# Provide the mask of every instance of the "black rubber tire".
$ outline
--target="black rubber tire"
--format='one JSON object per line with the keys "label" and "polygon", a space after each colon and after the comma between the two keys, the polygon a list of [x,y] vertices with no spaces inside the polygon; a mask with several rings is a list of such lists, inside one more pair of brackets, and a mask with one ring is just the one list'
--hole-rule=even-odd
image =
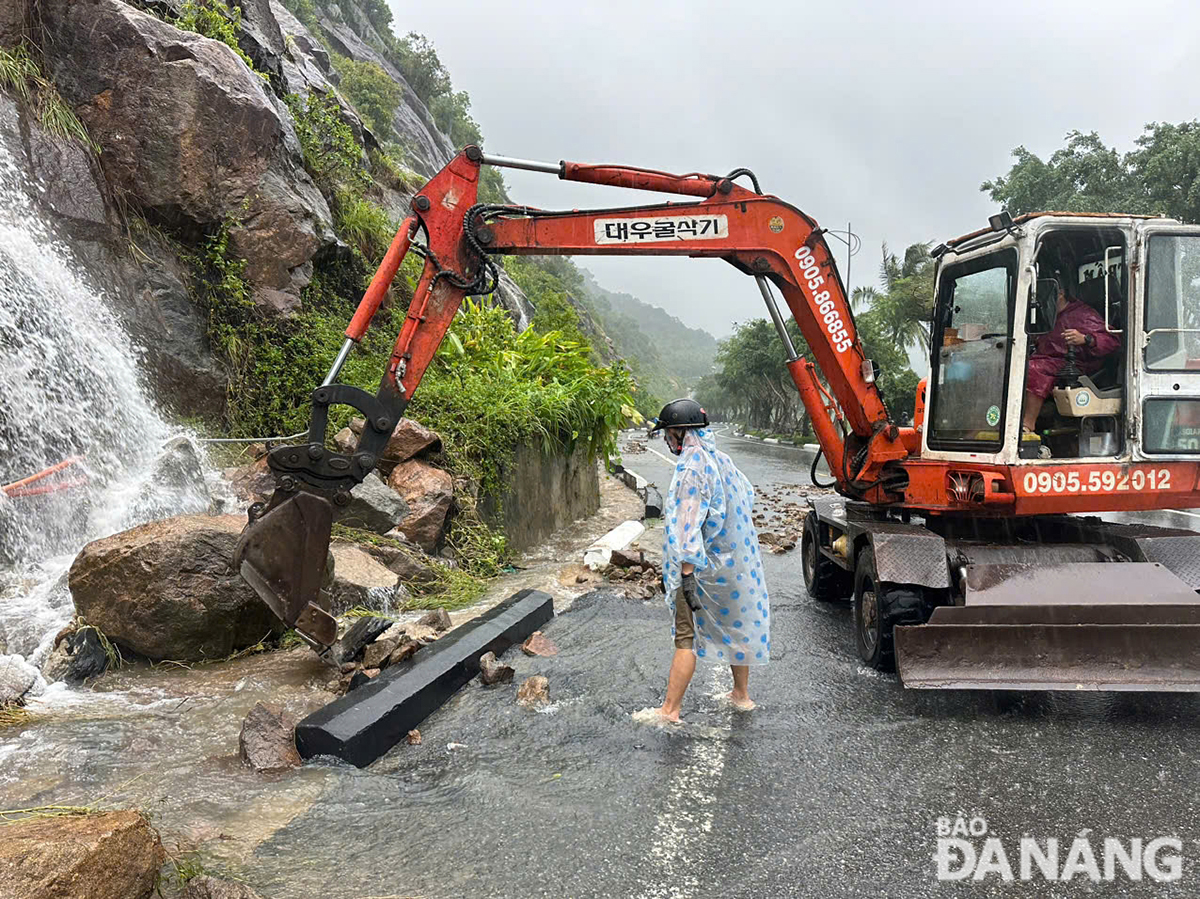
{"label": "black rubber tire", "polygon": [[851,574],[820,553],[818,537],[819,524],[815,513],[810,511],[805,519],[801,543],[801,558],[806,591],[815,599],[822,602],[831,602],[842,601],[849,597],[853,588],[853,578]]}
{"label": "black rubber tire", "polygon": [[856,647],[861,660],[871,668],[881,671],[895,671],[894,642],[894,628],[898,625],[922,624],[925,618],[925,604],[923,592],[919,587],[879,582],[872,548],[868,545],[859,552],[854,576],[853,615]]}

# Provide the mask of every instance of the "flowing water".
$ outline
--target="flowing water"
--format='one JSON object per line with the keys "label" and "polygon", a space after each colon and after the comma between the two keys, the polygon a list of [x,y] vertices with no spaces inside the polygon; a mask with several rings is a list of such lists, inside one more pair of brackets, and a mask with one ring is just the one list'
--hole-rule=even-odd
{"label": "flowing water", "polygon": [[[0,484],[9,484],[75,456],[80,459],[59,474],[36,482],[39,489],[73,482],[77,486],[9,498],[0,492],[0,649],[38,661],[54,633],[74,614],[64,575],[77,552],[86,542],[165,515],[205,509],[207,500],[202,477],[165,482],[159,469],[167,441],[177,432],[159,414],[138,376],[139,354],[100,294],[83,280],[68,248],[46,227],[30,199],[30,188],[11,154],[0,145]],[[171,452],[191,454],[190,447],[176,447]]]}

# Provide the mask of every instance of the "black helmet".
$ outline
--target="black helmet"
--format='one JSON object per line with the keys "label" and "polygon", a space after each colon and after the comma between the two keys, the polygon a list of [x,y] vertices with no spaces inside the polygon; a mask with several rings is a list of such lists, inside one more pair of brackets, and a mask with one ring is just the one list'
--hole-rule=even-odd
{"label": "black helmet", "polygon": [[652,433],[665,428],[690,428],[707,426],[709,422],[706,412],[696,401],[686,398],[681,398],[668,403],[661,410],[650,431]]}

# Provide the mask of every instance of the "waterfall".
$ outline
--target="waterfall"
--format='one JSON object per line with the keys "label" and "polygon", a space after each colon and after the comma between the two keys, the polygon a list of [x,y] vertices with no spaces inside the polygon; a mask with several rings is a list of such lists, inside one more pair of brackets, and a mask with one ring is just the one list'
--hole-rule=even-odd
{"label": "waterfall", "polygon": [[[203,510],[208,504],[197,456],[190,444],[167,443],[181,432],[164,421],[139,378],[140,355],[100,293],[88,285],[69,249],[49,230],[30,198],[31,186],[9,150],[0,143],[0,484],[10,483],[74,456],[81,460],[39,486],[81,481],[78,486],[37,495],[7,497],[0,491],[0,650],[38,659],[54,635],[74,614],[65,574],[78,551],[86,542],[165,515]],[[175,460],[168,468],[189,470],[198,476],[162,479],[164,452]]]}

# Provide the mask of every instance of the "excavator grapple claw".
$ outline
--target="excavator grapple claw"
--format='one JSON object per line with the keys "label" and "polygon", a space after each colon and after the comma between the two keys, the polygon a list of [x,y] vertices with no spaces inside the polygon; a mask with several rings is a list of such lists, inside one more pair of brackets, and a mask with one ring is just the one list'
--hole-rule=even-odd
{"label": "excavator grapple claw", "polygon": [[280,487],[262,512],[254,508],[235,550],[235,564],[242,576],[279,618],[320,649],[330,647],[337,638],[337,622],[329,611],[327,576],[333,570],[327,559],[333,518],[333,504],[325,497],[306,491],[285,491]]}

